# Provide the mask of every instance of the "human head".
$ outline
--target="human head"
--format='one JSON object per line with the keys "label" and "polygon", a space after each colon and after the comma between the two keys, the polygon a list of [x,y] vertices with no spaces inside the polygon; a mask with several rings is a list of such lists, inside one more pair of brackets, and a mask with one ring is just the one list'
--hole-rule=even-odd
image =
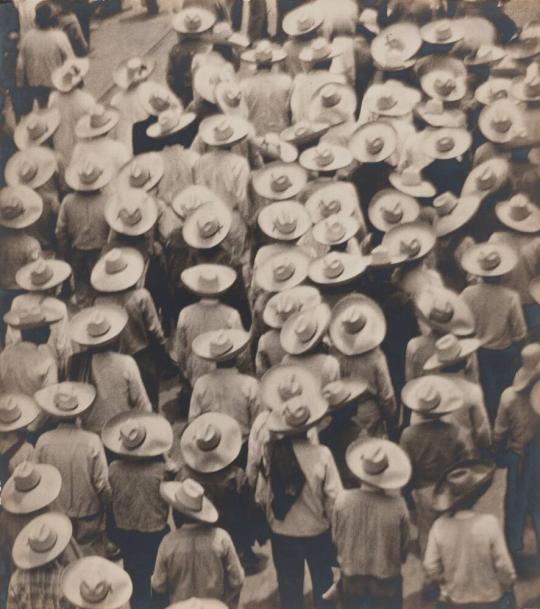
{"label": "human head", "polygon": [[49,339],[50,335],[50,327],[47,325],[26,329],[21,329],[21,336],[23,341],[32,343],[36,345],[42,345],[47,343]]}
{"label": "human head", "polygon": [[57,12],[52,4],[48,2],[40,2],[36,7],[35,12],[35,16],[34,21],[37,28],[42,30],[49,29],[56,27],[58,23],[57,18]]}

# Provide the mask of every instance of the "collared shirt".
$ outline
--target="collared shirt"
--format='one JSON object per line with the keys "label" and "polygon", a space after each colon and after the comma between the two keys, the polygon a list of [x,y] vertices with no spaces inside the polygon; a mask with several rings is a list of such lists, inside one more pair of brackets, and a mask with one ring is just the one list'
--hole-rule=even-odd
{"label": "collared shirt", "polygon": [[339,380],[340,376],[340,368],[338,360],[332,355],[321,353],[310,354],[294,355],[287,354],[282,358],[282,363],[289,365],[294,365],[302,367],[311,372],[315,377],[319,378],[323,387],[333,381]]}
{"label": "collared shirt", "polygon": [[183,308],[179,315],[176,333],[176,342],[175,349],[177,361],[181,370],[193,386],[199,377],[215,369],[215,363],[200,358],[192,352],[191,346],[194,339],[202,333],[222,329],[242,329],[242,324],[240,316],[237,310],[214,299],[201,299],[200,301]]}
{"label": "collared shirt", "polygon": [[481,283],[476,285],[469,286],[463,290],[462,296],[472,313],[475,323],[476,335],[482,342],[482,348],[501,350],[508,348],[512,344],[522,340],[528,335],[519,295],[515,291],[499,285]]}
{"label": "collared shirt", "polygon": [[166,527],[169,510],[168,505],[160,494],[160,485],[163,481],[165,476],[165,463],[161,461],[156,462],[136,461],[119,459],[112,462],[109,469],[109,479],[112,491],[112,509],[116,525],[121,529],[143,532],[160,532]]}
{"label": "collared shirt", "polygon": [[120,337],[120,350],[129,355],[133,355],[151,345],[162,345],[166,342],[161,325],[152,296],[145,288],[135,288],[121,292],[96,298],[95,304],[114,304],[126,310],[128,317],[128,322]]}
{"label": "collared shirt", "polygon": [[369,491],[364,489],[343,490],[336,499],[332,520],[332,533],[337,552],[338,563],[343,574],[349,577],[361,575],[377,577],[382,579],[401,575],[401,563],[406,559],[410,535],[410,523],[408,511],[405,502],[401,496]]}
{"label": "collared shirt", "polygon": [[62,579],[64,567],[60,566],[57,561],[53,562],[41,567],[28,570],[17,569],[13,574],[9,583],[7,609],[67,609],[71,606],[65,599],[62,592]]}
{"label": "collared shirt", "polygon": [[162,158],[164,169],[163,175],[157,186],[157,196],[170,206],[177,194],[195,183],[195,168],[199,159],[199,155],[191,150],[187,149],[180,145],[166,146],[159,154]]}
{"label": "collared shirt", "polygon": [[340,74],[333,74],[325,70],[313,70],[306,73],[300,73],[295,76],[291,91],[290,106],[292,114],[292,123],[298,122],[305,118],[306,109],[316,92],[323,86],[329,83],[335,83],[346,84],[346,80],[344,76]]}
{"label": "collared shirt", "polygon": [[5,229],[0,229],[0,259],[2,262],[0,265],[0,289],[20,289],[15,279],[16,274],[18,270],[27,264],[38,259],[41,253],[41,247],[37,239],[21,231],[9,231]]}
{"label": "collared shirt", "polygon": [[267,520],[272,531],[277,534],[294,537],[306,537],[320,535],[329,529],[335,502],[338,495],[343,489],[341,480],[335,462],[329,449],[325,446],[312,444],[309,440],[298,439],[293,442],[293,449],[306,479],[300,495],[283,520],[276,519],[271,506],[272,500],[272,493],[269,479],[262,477],[266,487],[264,491]]}
{"label": "collared shirt", "polygon": [[469,511],[462,511],[453,516],[443,515],[436,520],[430,531],[423,566],[429,578],[440,583],[443,592],[452,602],[461,604],[493,602],[500,599],[504,592],[514,583],[516,576],[500,525],[493,514],[482,514]]}
{"label": "collared shirt", "polygon": [[154,572],[151,579],[152,588],[159,594],[167,594],[169,603],[181,601],[193,598],[213,598],[225,601],[236,594],[242,586],[245,576],[232,540],[229,534],[221,528],[198,524],[190,524],[173,531],[166,535],[159,547]]}
{"label": "collared shirt", "polygon": [[58,366],[52,352],[48,345],[38,345],[28,342],[19,342],[5,348],[0,355],[0,393],[21,393],[32,397],[39,389],[58,382]]}
{"label": "collared shirt", "polygon": [[92,406],[83,417],[83,427],[88,430],[99,434],[104,424],[108,422],[112,417],[123,412],[131,411],[142,412],[152,412],[152,407],[142,381],[140,373],[135,361],[131,356],[112,352],[102,352],[93,354],[91,368],[91,383],[95,386],[97,393],[95,400]]}
{"label": "collared shirt", "polygon": [[502,393],[494,426],[493,439],[495,445],[502,445],[522,456],[526,446],[536,435],[540,427],[540,418],[533,410],[530,403],[530,395],[526,392],[517,392],[513,387],[509,387]]}
{"label": "collared shirt", "polygon": [[286,353],[281,345],[280,336],[280,330],[272,329],[265,333],[259,338],[257,351],[255,361],[256,373],[259,378],[270,368],[280,363],[286,355]]}
{"label": "collared shirt", "polygon": [[61,251],[67,252],[71,249],[82,250],[101,250],[106,243],[110,229],[105,219],[105,208],[108,202],[115,196],[111,190],[107,188],[101,191],[86,194],[74,192],[66,195],[62,201],[56,227],[56,235],[59,247]]}
{"label": "collared shirt", "polygon": [[62,475],[62,485],[60,494],[55,503],[58,508],[72,518],[77,518],[94,515],[102,511],[104,504],[110,497],[110,488],[108,480],[108,468],[102,443],[98,435],[90,432],[85,431],[72,424],[60,423],[57,429],[42,434],[36,444],[35,457],[36,462],[49,464],[55,466]]}
{"label": "collared shirt", "polygon": [[289,75],[282,73],[276,73],[264,71],[258,73],[243,80],[241,86],[243,94],[248,110],[248,120],[253,124],[256,134],[263,136],[269,133],[279,133],[289,126],[289,98],[292,81]]}
{"label": "collared shirt", "polygon": [[240,373],[235,369],[217,369],[200,377],[194,386],[189,409],[189,421],[206,412],[217,412],[231,416],[239,423],[242,430],[243,440],[247,439],[251,427],[260,410],[259,393],[259,382],[253,377]]}

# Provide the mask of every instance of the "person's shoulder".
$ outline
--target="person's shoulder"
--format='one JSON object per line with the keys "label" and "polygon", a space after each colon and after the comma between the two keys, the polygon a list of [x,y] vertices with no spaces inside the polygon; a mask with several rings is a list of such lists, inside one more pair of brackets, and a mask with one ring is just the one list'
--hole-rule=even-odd
{"label": "person's shoulder", "polygon": [[487,536],[491,535],[491,536],[499,534],[501,530],[498,519],[494,514],[486,513],[481,513],[475,512],[473,517],[475,522],[474,521],[474,525],[477,530],[481,529],[483,535]]}
{"label": "person's shoulder", "polygon": [[519,399],[519,394],[512,385],[503,390],[501,395],[500,402],[501,407],[508,407],[512,405],[516,401]]}

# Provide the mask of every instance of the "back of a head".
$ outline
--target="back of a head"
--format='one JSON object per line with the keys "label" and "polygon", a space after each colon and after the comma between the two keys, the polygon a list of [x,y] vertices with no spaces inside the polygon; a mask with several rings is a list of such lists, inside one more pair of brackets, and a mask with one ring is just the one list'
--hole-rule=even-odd
{"label": "back of a head", "polygon": [[35,24],[38,29],[48,29],[53,28],[57,26],[57,14],[53,4],[47,2],[41,2],[36,6],[35,13],[35,18],[34,20]]}

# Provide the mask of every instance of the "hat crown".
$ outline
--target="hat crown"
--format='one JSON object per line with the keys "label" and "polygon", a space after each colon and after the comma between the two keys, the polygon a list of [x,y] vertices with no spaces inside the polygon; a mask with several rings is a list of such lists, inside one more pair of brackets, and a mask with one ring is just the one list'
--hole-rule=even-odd
{"label": "hat crown", "polygon": [[129,226],[134,226],[138,224],[142,221],[143,217],[142,209],[140,205],[134,202],[125,202],[119,210],[118,215],[119,219],[125,224]]}
{"label": "hat crown", "polygon": [[187,30],[191,32],[197,31],[201,27],[202,23],[201,17],[198,13],[194,12],[186,12],[184,19],[184,25]]}
{"label": "hat crown", "polygon": [[459,495],[468,491],[476,482],[476,480],[473,471],[467,468],[457,468],[446,475],[446,482],[452,494]]}
{"label": "hat crown", "polygon": [[531,208],[531,203],[526,195],[521,193],[513,196],[510,200],[510,215],[513,220],[518,221],[523,221],[527,219],[532,213]]}
{"label": "hat crown", "polygon": [[310,341],[315,335],[317,331],[318,326],[316,320],[308,314],[303,314],[298,317],[294,326],[294,332],[297,337],[301,342],[306,343]]}
{"label": "hat crown", "polygon": [[208,268],[200,271],[197,280],[198,287],[207,290],[214,290],[219,288],[219,276],[216,270]]}
{"label": "hat crown", "polygon": [[389,461],[385,450],[382,447],[378,446],[370,450],[368,450],[361,456],[363,469],[368,475],[381,475],[389,466]]}
{"label": "hat crown", "polygon": [[310,409],[299,397],[295,397],[286,404],[283,410],[283,416],[287,425],[293,428],[297,428],[307,423],[310,417]]}
{"label": "hat crown", "polygon": [[279,192],[277,193],[283,192],[293,185],[290,176],[285,173],[281,174],[271,174],[270,179],[270,183],[271,189],[275,192]]}
{"label": "hat crown", "polygon": [[512,125],[512,118],[507,110],[499,109],[493,114],[491,121],[492,126],[495,130],[500,133],[505,133],[509,131]]}
{"label": "hat crown", "polygon": [[477,179],[477,185],[481,190],[486,190],[492,187],[496,181],[496,177],[492,167],[486,166],[478,176]]}
{"label": "hat crown", "polygon": [[310,29],[315,25],[315,21],[312,15],[306,13],[308,12],[304,12],[299,15],[296,21],[297,29],[301,32],[306,32]]}
{"label": "hat crown", "polygon": [[14,396],[9,396],[0,403],[0,423],[7,424],[13,423],[21,418],[22,414],[21,409]]}
{"label": "hat crown", "polygon": [[339,199],[335,198],[328,200],[321,198],[319,201],[319,208],[322,216],[326,218],[330,216],[340,212],[342,207]]}
{"label": "hat crown", "polygon": [[180,484],[175,494],[175,499],[182,505],[194,512],[199,512],[203,509],[204,489],[200,484],[193,480],[188,478],[181,483]]}
{"label": "hat crown", "polygon": [[284,321],[290,317],[293,314],[299,310],[299,305],[289,295],[283,294],[278,294],[274,304],[274,309],[277,315]]}
{"label": "hat crown", "polygon": [[372,264],[378,265],[389,264],[391,261],[391,257],[389,252],[385,245],[379,245],[372,250],[371,254]]}
{"label": "hat crown", "polygon": [[222,436],[220,430],[215,427],[215,425],[208,423],[197,437],[196,440],[197,447],[201,450],[206,452],[211,451],[218,447],[221,441]]}
{"label": "hat crown", "polygon": [[417,256],[421,252],[422,246],[420,239],[417,237],[413,237],[406,240],[400,241],[399,248],[400,253],[409,257]]}
{"label": "hat crown", "polygon": [[335,159],[334,154],[330,148],[323,146],[318,146],[315,151],[314,159],[317,165],[323,167],[330,165]]}
{"label": "hat crown", "polygon": [[425,109],[428,114],[438,115],[442,115],[445,109],[443,101],[438,99],[429,99],[425,104]]}
{"label": "hat crown", "polygon": [[18,323],[22,325],[25,324],[34,324],[45,321],[46,317],[45,313],[43,309],[40,305],[36,304],[34,305],[26,306],[22,307],[15,312]]}
{"label": "hat crown", "polygon": [[229,335],[225,331],[221,331],[211,338],[209,346],[210,354],[214,356],[219,356],[225,354],[233,348],[233,343]]}
{"label": "hat crown", "polygon": [[437,41],[443,42],[451,38],[452,34],[452,27],[450,22],[446,20],[440,20],[435,26],[435,34]]}
{"label": "hat crown", "polygon": [[273,50],[272,44],[267,40],[261,40],[257,45],[255,49],[255,57],[258,62],[264,62],[272,60]]}
{"label": "hat crown", "polygon": [[444,323],[449,323],[452,319],[454,315],[454,309],[451,303],[447,300],[435,299],[432,304],[432,307],[429,313],[429,318],[435,322]]}
{"label": "hat crown", "polygon": [[455,146],[455,141],[453,137],[446,135],[448,136],[443,136],[438,138],[436,142],[436,147],[437,151],[443,153],[451,151]]}
{"label": "hat crown", "polygon": [[197,226],[200,237],[207,239],[212,237],[218,233],[222,227],[217,217],[212,213],[208,212],[201,215],[197,222]]}
{"label": "hat crown", "polygon": [[161,95],[157,93],[152,93],[149,98],[149,102],[153,109],[159,113],[161,113],[168,109],[171,105],[170,99]]}
{"label": "hat crown", "polygon": [[366,148],[367,152],[371,155],[376,155],[380,153],[383,149],[385,144],[384,138],[380,136],[376,136],[374,137],[366,139]]}
{"label": "hat crown", "polygon": [[485,271],[490,271],[496,269],[501,263],[501,257],[499,253],[495,250],[480,250],[478,256],[478,261],[481,268]]}
{"label": "hat crown", "polygon": [[47,124],[45,120],[41,117],[35,116],[37,115],[32,115],[28,120],[26,127],[28,134],[32,140],[36,140],[46,133],[47,129]]}
{"label": "hat crown", "polygon": [[180,112],[178,108],[174,108],[169,106],[163,111],[159,114],[158,119],[158,123],[163,133],[170,131],[177,126],[179,122]]}
{"label": "hat crown", "polygon": [[386,88],[385,92],[378,97],[376,105],[378,110],[383,111],[387,111],[391,109],[396,106],[398,102],[393,92]]}
{"label": "hat crown", "polygon": [[312,130],[309,125],[303,124],[299,124],[294,127],[294,132],[295,136],[303,136],[307,134],[312,132]]}
{"label": "hat crown", "polygon": [[59,410],[68,412],[76,409],[79,405],[79,401],[77,395],[73,391],[69,392],[63,389],[58,390],[54,397],[54,404]]}
{"label": "hat crown", "polygon": [[442,76],[435,79],[434,84],[435,91],[439,94],[445,96],[449,95],[456,89],[457,85],[456,81],[454,77],[450,75]]}
{"label": "hat crown", "polygon": [[285,402],[299,396],[303,394],[303,389],[301,384],[294,373],[285,379],[279,384],[277,389],[280,399]]}
{"label": "hat crown", "polygon": [[336,256],[331,254],[327,254],[323,259],[323,271],[325,276],[329,278],[335,278],[343,274],[345,268],[343,262]]}
{"label": "hat crown", "polygon": [[234,107],[238,107],[241,101],[242,95],[241,91],[239,87],[234,87],[234,85],[229,85],[225,90],[223,95],[225,100],[228,105]]}
{"label": "hat crown", "polygon": [[96,338],[104,335],[111,329],[111,325],[109,321],[101,311],[94,311],[90,317],[87,324],[87,332],[90,337]]}
{"label": "hat crown", "polygon": [[88,159],[84,163],[80,165],[78,172],[79,180],[84,184],[91,184],[97,181],[103,172],[102,168],[97,166],[93,161]]}
{"label": "hat crown", "polygon": [[525,83],[525,91],[528,96],[532,97],[540,95],[540,78],[538,75],[534,75],[526,80]]}
{"label": "hat crown", "polygon": [[274,279],[279,282],[283,282],[289,279],[294,275],[295,271],[295,266],[292,260],[286,259],[281,261],[274,265],[272,270]]}
{"label": "hat crown", "polygon": [[441,402],[441,395],[437,388],[432,384],[422,384],[418,391],[418,400],[419,410],[424,412],[428,412],[435,409]]}
{"label": "hat crown", "polygon": [[8,220],[12,220],[24,214],[25,208],[23,201],[15,195],[9,199],[5,199],[0,201],[0,213],[4,219]]}
{"label": "hat crown", "polygon": [[350,392],[346,386],[343,382],[338,380],[339,381],[334,381],[324,386],[323,391],[323,396],[328,402],[332,406],[338,405],[346,400],[350,396]]}
{"label": "hat crown", "polygon": [[325,88],[321,93],[321,97],[322,105],[327,108],[333,107],[339,104],[341,100],[341,95],[338,89],[335,86],[331,85]]}
{"label": "hat crown", "polygon": [[141,187],[148,182],[151,176],[149,168],[136,161],[131,166],[129,179],[131,186],[137,188]]}
{"label": "hat crown", "polygon": [[281,209],[274,217],[273,225],[276,231],[283,234],[289,234],[294,232],[298,224],[298,220],[289,210],[285,209]]}
{"label": "hat crown", "polygon": [[391,224],[397,224],[403,219],[404,213],[403,207],[402,203],[398,200],[394,201],[395,202],[383,204],[381,211],[383,217],[385,221]]}
{"label": "hat crown", "polygon": [[345,330],[349,334],[359,334],[365,327],[368,320],[362,309],[359,305],[353,305],[348,310],[343,317],[342,324]]}
{"label": "hat crown", "polygon": [[34,179],[38,172],[38,165],[35,160],[30,158],[25,158],[21,163],[19,170],[19,177],[23,182],[27,183]]}
{"label": "hat crown", "polygon": [[311,48],[312,60],[318,60],[327,58],[331,53],[331,48],[328,42],[324,38],[320,37],[314,40],[311,44]]}
{"label": "hat crown", "polygon": [[126,269],[128,265],[128,263],[122,251],[118,248],[114,248],[109,252],[105,255],[105,270],[107,274],[116,274]]}
{"label": "hat crown", "polygon": [[31,549],[33,551],[37,553],[45,553],[49,551],[53,548],[57,541],[58,536],[55,530],[45,523],[40,523],[33,527],[28,536],[28,545]]}
{"label": "hat crown", "polygon": [[224,119],[218,123],[214,126],[214,136],[217,141],[222,142],[229,140],[234,134],[234,129],[232,125],[228,120]]}
{"label": "hat crown", "polygon": [[452,363],[460,356],[462,349],[460,341],[452,334],[448,334],[436,340],[435,347],[435,351],[439,360],[443,363]]}
{"label": "hat crown", "polygon": [[106,108],[102,104],[97,104],[90,113],[90,125],[93,129],[102,127],[107,124],[109,119]]}
{"label": "hat crown", "polygon": [[37,487],[41,480],[41,474],[34,464],[28,461],[24,461],[16,467],[13,473],[13,477],[15,489],[19,492],[25,493],[30,491]]}
{"label": "hat crown", "polygon": [[330,218],[325,221],[325,235],[327,240],[333,243],[340,241],[346,234],[346,228],[343,223],[341,219],[335,216],[331,216]]}
{"label": "hat crown", "polygon": [[490,100],[495,101],[501,99],[505,99],[509,97],[509,92],[506,86],[502,83],[498,84],[499,83],[492,82],[490,88]]}
{"label": "hat crown", "polygon": [[30,276],[31,283],[36,286],[40,286],[46,284],[53,277],[54,273],[52,267],[45,260],[39,259],[34,265],[31,271]]}
{"label": "hat crown", "polygon": [[479,59],[488,59],[492,56],[494,52],[494,48],[492,45],[482,44],[479,47],[476,52],[476,57]]}
{"label": "hat crown", "polygon": [[142,423],[135,421],[128,421],[122,425],[119,430],[120,441],[125,448],[129,450],[133,450],[142,445],[146,438],[146,430]]}
{"label": "hat crown", "polygon": [[109,582],[105,580],[101,574],[100,574],[90,572],[85,574],[84,578],[81,582],[79,589],[81,597],[85,602],[97,604],[105,600],[112,588],[112,586]]}
{"label": "hat crown", "polygon": [[439,217],[443,217],[448,215],[452,213],[458,204],[458,199],[452,192],[448,191],[436,197],[433,202],[433,205]]}
{"label": "hat crown", "polygon": [[404,186],[408,186],[410,187],[415,186],[419,186],[422,182],[422,177],[420,171],[416,168],[410,167],[406,167],[403,171],[401,175],[402,181]]}

